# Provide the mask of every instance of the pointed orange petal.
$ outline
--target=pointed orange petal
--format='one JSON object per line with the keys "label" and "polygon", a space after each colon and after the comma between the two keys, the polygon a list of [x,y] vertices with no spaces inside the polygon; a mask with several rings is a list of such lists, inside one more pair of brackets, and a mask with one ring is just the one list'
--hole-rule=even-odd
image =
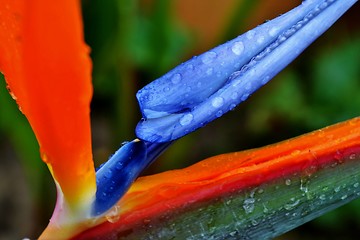
{"label": "pointed orange petal", "polygon": [[39,143],[43,160],[47,163],[55,179],[59,184],[66,200],[75,204],[92,195],[95,190],[95,174],[92,159],[89,107],[92,95],[91,76],[91,61],[88,55],[89,51],[83,40],[81,15],[79,1],[69,0],[56,1],[36,0],[29,1],[21,0],[1,0],[0,21],[0,36],[2,40],[0,44],[0,70],[4,73],[7,82],[22,111],[28,119],[35,133]]}

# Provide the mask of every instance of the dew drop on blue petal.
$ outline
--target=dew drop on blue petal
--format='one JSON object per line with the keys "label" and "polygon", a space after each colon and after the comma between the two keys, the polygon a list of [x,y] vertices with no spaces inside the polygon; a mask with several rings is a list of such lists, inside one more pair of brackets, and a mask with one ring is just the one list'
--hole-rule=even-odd
{"label": "dew drop on blue petal", "polygon": [[245,87],[246,90],[250,90],[252,86],[250,82],[246,84]]}
{"label": "dew drop on blue petal", "polygon": [[269,35],[272,37],[274,37],[278,34],[279,28],[277,27],[272,27],[269,31]]}
{"label": "dew drop on blue petal", "polygon": [[207,75],[211,75],[213,72],[213,68],[208,68],[206,72]]}
{"label": "dew drop on blue petal", "polygon": [[105,176],[110,179],[111,178],[113,174],[110,168],[107,172],[106,170]]}
{"label": "dew drop on blue petal", "polygon": [[188,70],[193,70],[194,68],[195,67],[191,64],[187,65],[187,67]]}
{"label": "dew drop on blue petal", "polygon": [[212,51],[208,52],[207,52],[202,55],[201,59],[204,64],[208,64],[212,63],[213,60],[217,57],[217,53],[215,52],[210,52]]}
{"label": "dew drop on blue petal", "polygon": [[235,109],[236,105],[237,104],[231,104],[229,108],[230,111],[231,109],[231,111]]}
{"label": "dew drop on blue petal", "polygon": [[238,98],[238,93],[237,92],[233,92],[231,96],[232,99],[235,100]]}
{"label": "dew drop on blue petal", "polygon": [[171,78],[172,83],[174,84],[178,84],[181,80],[181,76],[178,72],[177,74],[174,74]]}
{"label": "dew drop on blue petal", "polygon": [[245,94],[241,97],[241,101],[245,101],[249,96],[249,94],[245,93],[247,94]]}
{"label": "dew drop on blue petal", "polygon": [[190,113],[186,114],[179,120],[180,125],[185,126],[189,125],[192,121],[193,119],[193,115]]}
{"label": "dew drop on blue petal", "polygon": [[216,108],[218,108],[222,107],[224,103],[224,99],[221,97],[215,97],[212,101],[212,106]]}
{"label": "dew drop on blue petal", "polygon": [[229,81],[231,81],[235,79],[241,75],[241,71],[236,71],[229,76]]}
{"label": "dew drop on blue petal", "polygon": [[265,76],[267,77],[263,78],[262,83],[261,81],[262,85],[264,85],[270,80],[270,76]]}
{"label": "dew drop on blue petal", "polygon": [[257,40],[258,45],[259,44],[262,44],[264,42],[265,38],[264,36],[259,36]]}
{"label": "dew drop on blue petal", "polygon": [[255,35],[255,31],[253,30],[249,30],[246,34],[247,39],[251,40],[254,36]]}
{"label": "dew drop on blue petal", "polygon": [[120,162],[119,161],[116,165],[116,168],[117,170],[121,170],[123,168],[123,164]]}
{"label": "dew drop on blue petal", "polygon": [[216,114],[216,117],[221,117],[223,115],[223,111],[219,110]]}
{"label": "dew drop on blue petal", "polygon": [[232,52],[237,55],[241,55],[244,50],[244,46],[243,42],[239,41],[238,41],[234,43],[231,48]]}

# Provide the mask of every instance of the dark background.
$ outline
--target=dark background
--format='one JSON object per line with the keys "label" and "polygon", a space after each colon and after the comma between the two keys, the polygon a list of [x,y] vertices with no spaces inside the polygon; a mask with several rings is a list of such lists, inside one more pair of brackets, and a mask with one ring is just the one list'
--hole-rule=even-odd
{"label": "dark background", "polygon": [[[245,31],[298,5],[302,1],[266,0],[141,0],[104,1],[96,0],[83,0],[83,9],[86,41],[92,47],[94,95],[92,105],[92,117],[93,148],[96,167],[105,161],[123,142],[135,138],[134,129],[141,116],[135,98],[136,91],[180,63],[238,35]],[[214,155],[262,146],[295,136],[360,115],[360,9],[358,3],[293,63],[269,83],[233,111],[198,131],[176,142],[145,174],[149,174],[175,168],[180,168]],[[7,93],[5,83],[0,80],[0,107],[0,239],[19,239],[25,237],[36,238],[48,223],[55,203],[55,187],[46,166],[40,160],[36,141],[26,120],[17,109],[16,105]],[[360,201],[356,201],[323,216],[286,234],[278,239],[351,239],[360,238]]]}

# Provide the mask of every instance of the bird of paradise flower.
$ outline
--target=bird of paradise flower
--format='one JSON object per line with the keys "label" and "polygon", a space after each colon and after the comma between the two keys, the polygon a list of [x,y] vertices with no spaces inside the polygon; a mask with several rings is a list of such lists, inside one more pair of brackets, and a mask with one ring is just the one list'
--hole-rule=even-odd
{"label": "bird of paradise flower", "polygon": [[[234,39],[180,65],[138,92],[137,96],[143,117],[136,129],[137,138],[121,147],[99,170],[95,171],[92,159],[90,121],[89,115],[92,92],[89,49],[83,41],[82,26],[79,1],[70,0],[58,1],[49,6],[42,0],[28,2],[23,0],[9,1],[2,0],[1,19],[0,69],[4,73],[11,94],[28,120],[38,140],[42,159],[48,166],[57,186],[57,201],[53,216],[41,237],[45,239],[73,238],[80,239],[98,238],[116,239],[122,236],[137,239],[141,237],[145,227],[147,236],[164,237],[178,236],[177,228],[170,225],[193,218],[186,215],[202,207],[212,209],[222,203],[234,217],[227,225],[207,229],[203,226],[196,236],[192,230],[182,232],[184,238],[208,238],[271,237],[276,236],[356,197],[357,191],[349,192],[346,198],[336,196],[326,201],[321,197],[315,198],[310,189],[309,176],[326,176],[329,166],[340,160],[347,163],[342,171],[349,171],[359,158],[360,120],[356,118],[335,126],[269,147],[215,157],[185,169],[139,179],[131,186],[142,170],[154,161],[172,142],[218,118],[245,100],[260,87],[265,84],[294,59],[357,1],[353,0],[308,0],[292,10]],[[259,219],[264,217],[255,208],[255,194],[263,194],[262,185],[267,185],[266,189],[271,189],[278,180],[285,178],[290,182],[300,182],[301,197],[290,202],[278,201],[284,207],[270,214],[274,220],[279,215],[293,214],[288,224],[269,224],[263,227],[258,226]],[[233,208],[231,202],[242,201],[243,214],[238,215]],[[297,208],[307,202],[311,203],[318,208]],[[277,208],[265,201],[263,205],[267,210]],[[181,227],[191,229],[189,222]],[[319,181],[317,186],[329,183]],[[204,217],[210,213],[204,210]],[[325,198],[329,192],[323,191]],[[253,224],[249,227],[245,220]]]}

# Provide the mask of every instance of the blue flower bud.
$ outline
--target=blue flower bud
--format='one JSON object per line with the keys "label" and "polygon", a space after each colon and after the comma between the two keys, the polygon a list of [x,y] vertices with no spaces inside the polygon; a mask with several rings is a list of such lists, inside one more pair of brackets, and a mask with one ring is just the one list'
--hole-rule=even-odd
{"label": "blue flower bud", "polygon": [[292,61],[307,47],[326,30],[348,9],[358,0],[306,0],[299,6],[288,12],[249,31],[244,34],[201,55],[197,56],[178,66],[158,79],[146,86],[137,93],[137,97],[143,117],[137,126],[136,131],[138,138],[151,142],[165,142],[177,139],[203,126],[226,113],[240,103],[244,101],[254,92],[269,81]]}

